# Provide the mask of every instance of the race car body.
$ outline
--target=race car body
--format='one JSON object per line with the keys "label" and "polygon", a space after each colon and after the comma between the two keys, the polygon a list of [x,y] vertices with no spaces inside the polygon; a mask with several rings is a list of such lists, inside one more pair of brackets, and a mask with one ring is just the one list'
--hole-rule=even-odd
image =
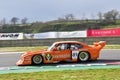
{"label": "race car body", "polygon": [[81,61],[96,60],[98,58],[99,58],[100,51],[106,44],[106,42],[104,41],[94,42],[94,45],[92,46],[90,46],[84,43],[76,41],[62,41],[60,42],[56,42],[51,45],[47,50],[40,50],[36,51],[26,52],[22,54],[20,60],[16,62],[16,65],[29,65],[34,64],[38,65],[44,63],[54,63],[62,61],[69,61],[74,62]]}

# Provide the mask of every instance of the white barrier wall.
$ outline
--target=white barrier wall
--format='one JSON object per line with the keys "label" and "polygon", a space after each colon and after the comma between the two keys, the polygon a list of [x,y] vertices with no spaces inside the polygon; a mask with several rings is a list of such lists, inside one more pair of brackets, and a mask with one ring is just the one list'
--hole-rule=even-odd
{"label": "white barrier wall", "polygon": [[16,40],[23,39],[23,33],[0,33],[0,40]]}
{"label": "white barrier wall", "polygon": [[39,39],[52,38],[66,38],[79,37],[87,37],[87,31],[73,31],[71,32],[46,32],[42,33],[30,34],[25,34],[25,37],[28,39]]}
{"label": "white barrier wall", "polygon": [[25,34],[25,37],[28,39],[38,39],[51,38],[56,38],[56,33],[54,32],[44,32],[46,33],[42,33],[30,34]]}
{"label": "white barrier wall", "polygon": [[87,32],[85,31],[74,31],[72,32],[58,32],[58,37],[61,38],[66,38],[79,37],[87,37]]}

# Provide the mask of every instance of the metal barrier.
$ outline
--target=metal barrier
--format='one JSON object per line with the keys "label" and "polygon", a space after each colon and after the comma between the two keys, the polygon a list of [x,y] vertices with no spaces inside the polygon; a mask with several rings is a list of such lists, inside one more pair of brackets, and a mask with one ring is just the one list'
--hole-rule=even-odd
{"label": "metal barrier", "polygon": [[16,40],[1,40],[0,43],[0,47],[11,47],[15,46],[13,47],[20,46],[48,46],[52,44],[53,42],[60,41],[80,41],[90,45],[94,43],[92,42],[101,41],[105,41],[108,43],[106,44],[113,45],[111,44],[118,45],[120,44],[120,37],[88,37],[86,38],[61,38],[53,39],[55,38],[51,39],[53,38],[49,39],[30,39]]}

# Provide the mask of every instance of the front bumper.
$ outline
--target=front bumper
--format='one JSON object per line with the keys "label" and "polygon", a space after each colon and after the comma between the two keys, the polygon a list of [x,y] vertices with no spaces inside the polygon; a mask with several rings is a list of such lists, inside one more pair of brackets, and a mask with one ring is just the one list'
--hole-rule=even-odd
{"label": "front bumper", "polygon": [[20,66],[25,65],[31,65],[33,63],[30,61],[25,61],[20,59],[20,61],[19,59],[16,63],[16,65]]}

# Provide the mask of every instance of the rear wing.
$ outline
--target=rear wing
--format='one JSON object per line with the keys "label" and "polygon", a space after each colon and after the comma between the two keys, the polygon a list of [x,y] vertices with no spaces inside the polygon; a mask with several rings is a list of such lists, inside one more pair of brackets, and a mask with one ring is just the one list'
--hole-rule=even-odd
{"label": "rear wing", "polygon": [[98,41],[100,42],[95,42],[93,43],[95,48],[98,48],[96,49],[100,50],[106,45],[106,41]]}

